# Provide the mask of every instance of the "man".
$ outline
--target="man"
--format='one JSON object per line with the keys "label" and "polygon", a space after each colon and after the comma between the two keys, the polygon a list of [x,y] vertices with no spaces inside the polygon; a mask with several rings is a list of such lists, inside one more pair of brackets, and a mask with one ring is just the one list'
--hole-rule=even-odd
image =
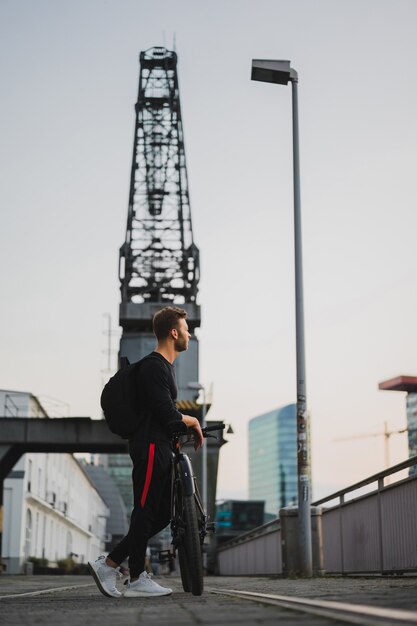
{"label": "man", "polygon": [[153,317],[153,328],[157,341],[156,350],[148,355],[142,362],[138,373],[137,387],[139,391],[140,409],[149,417],[129,442],[129,451],[133,464],[132,476],[134,497],[134,504],[128,533],[107,557],[102,556],[88,566],[99,589],[106,596],[119,598],[122,594],[117,590],[116,581],[121,576],[120,565],[128,556],[130,577],[124,597],[152,597],[172,594],[172,590],[158,585],[144,569],[147,541],[168,525],[170,519],[171,477],[171,453],[167,431],[167,423],[174,420],[182,420],[194,437],[194,447],[197,451],[203,444],[203,437],[200,425],[196,418],[182,415],[176,407],[177,388],[173,363],[177,356],[188,348],[190,336],[186,320],[187,312],[181,308],[168,306],[158,311]]}

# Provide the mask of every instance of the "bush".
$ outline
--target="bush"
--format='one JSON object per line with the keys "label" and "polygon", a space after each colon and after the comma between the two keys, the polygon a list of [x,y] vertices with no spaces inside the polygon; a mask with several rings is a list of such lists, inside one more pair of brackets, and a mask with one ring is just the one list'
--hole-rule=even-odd
{"label": "bush", "polygon": [[27,559],[28,562],[32,562],[34,565],[34,569],[38,567],[47,567],[49,562],[48,559],[39,557],[31,556]]}
{"label": "bush", "polygon": [[71,558],[73,557],[68,557],[66,558],[57,560],[57,565],[59,569],[64,570],[65,574],[72,574],[74,570],[77,565],[73,559]]}
{"label": "bush", "polygon": [[40,575],[88,575],[89,573],[88,567],[86,563],[78,563],[74,561],[72,557],[69,557],[57,560],[57,567],[48,567],[49,562],[48,559],[31,556],[26,560],[34,564],[33,573]]}

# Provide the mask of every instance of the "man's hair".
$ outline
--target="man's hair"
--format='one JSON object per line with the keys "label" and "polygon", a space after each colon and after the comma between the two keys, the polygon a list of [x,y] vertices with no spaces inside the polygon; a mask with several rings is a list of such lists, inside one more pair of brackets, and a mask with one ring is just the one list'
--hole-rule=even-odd
{"label": "man's hair", "polygon": [[153,318],[153,330],[158,340],[166,339],[173,328],[177,329],[179,324],[179,320],[187,318],[187,312],[183,309],[173,306],[168,306],[156,312]]}

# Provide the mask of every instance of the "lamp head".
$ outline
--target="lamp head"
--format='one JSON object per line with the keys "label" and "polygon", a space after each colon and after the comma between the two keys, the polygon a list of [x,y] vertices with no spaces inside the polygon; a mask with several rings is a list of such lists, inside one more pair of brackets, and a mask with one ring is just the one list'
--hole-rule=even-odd
{"label": "lamp head", "polygon": [[254,80],[264,82],[287,85],[289,81],[296,78],[297,74],[290,66],[290,61],[284,60],[275,60],[253,59],[252,64],[251,79]]}

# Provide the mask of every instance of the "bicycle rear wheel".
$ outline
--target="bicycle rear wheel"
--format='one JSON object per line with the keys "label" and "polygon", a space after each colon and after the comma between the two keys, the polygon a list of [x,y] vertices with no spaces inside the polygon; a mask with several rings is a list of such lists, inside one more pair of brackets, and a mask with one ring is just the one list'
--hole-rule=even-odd
{"label": "bicycle rear wheel", "polygon": [[203,576],[202,553],[196,506],[194,495],[186,495],[183,499],[183,517],[185,524],[185,534],[183,542],[184,550],[184,555],[187,562],[192,595],[201,596],[203,592]]}

